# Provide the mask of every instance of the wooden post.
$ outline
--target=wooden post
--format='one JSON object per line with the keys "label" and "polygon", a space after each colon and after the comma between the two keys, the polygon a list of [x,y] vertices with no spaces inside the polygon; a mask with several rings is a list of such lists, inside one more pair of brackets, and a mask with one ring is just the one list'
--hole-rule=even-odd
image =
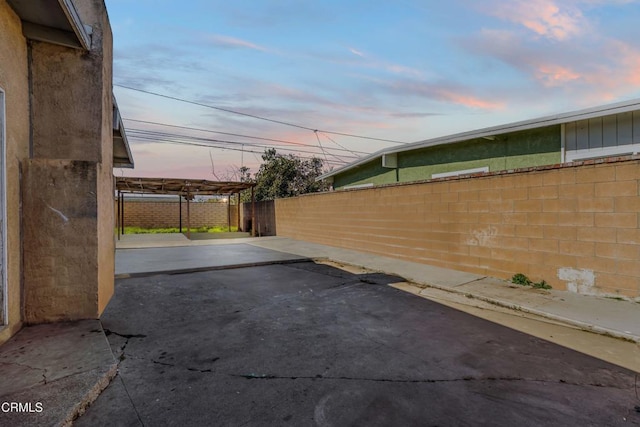
{"label": "wooden post", "polygon": [[121,234],[124,235],[125,233],[125,210],[124,197],[124,193],[121,193],[120,198],[121,196],[121,220],[120,224],[121,228]]}
{"label": "wooden post", "polygon": [[237,195],[237,230],[239,233],[240,229],[240,209],[241,211],[240,204],[240,192],[238,192]]}
{"label": "wooden post", "polygon": [[182,211],[181,207],[182,203],[182,195],[179,195],[179,232],[182,233]]}
{"label": "wooden post", "polygon": [[119,241],[121,237],[120,232],[120,196],[121,192],[122,191],[118,190],[117,197],[117,213],[116,222],[117,234],[117,238]]}
{"label": "wooden post", "polygon": [[251,189],[251,193],[252,203],[251,211],[252,225],[252,229],[251,233],[252,237],[255,237],[256,233],[255,232],[256,225],[255,218],[255,195],[254,188],[252,185]]}
{"label": "wooden post", "polygon": [[188,189],[187,194],[187,238],[190,239],[190,199],[190,193]]}
{"label": "wooden post", "polygon": [[227,211],[228,215],[228,232],[230,232],[231,216],[231,208],[230,203],[231,199],[231,195],[229,193],[227,203],[228,207]]}

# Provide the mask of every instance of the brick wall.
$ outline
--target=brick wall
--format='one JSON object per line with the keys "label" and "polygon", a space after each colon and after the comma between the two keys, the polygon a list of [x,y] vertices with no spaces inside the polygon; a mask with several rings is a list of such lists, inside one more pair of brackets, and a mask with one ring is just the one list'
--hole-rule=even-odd
{"label": "brick wall", "polygon": [[366,189],[343,191],[276,200],[277,235],[400,258],[407,260],[509,279],[514,273],[523,273],[536,281],[544,279],[555,288],[587,294],[618,295],[640,299],[640,156],[584,162],[578,164],[509,171],[464,178],[452,178]]}
{"label": "brick wall", "polygon": [[[125,200],[124,207],[124,226],[136,226],[144,228],[154,228],[179,227],[180,211],[179,202],[147,201],[133,201]],[[190,203],[190,219],[191,227],[214,226],[227,226],[228,220],[227,203]],[[237,226],[237,205],[231,205],[231,226]],[[184,200],[182,203],[182,225],[185,229],[187,225],[187,205]]]}

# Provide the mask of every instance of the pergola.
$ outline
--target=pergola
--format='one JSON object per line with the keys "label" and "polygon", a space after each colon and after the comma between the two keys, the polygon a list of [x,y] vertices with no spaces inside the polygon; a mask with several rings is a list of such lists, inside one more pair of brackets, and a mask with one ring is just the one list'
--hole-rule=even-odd
{"label": "pergola", "polygon": [[[252,208],[251,213],[251,235],[254,236],[255,199],[254,191],[255,183],[239,182],[228,182],[188,179],[154,178],[116,177],[117,203],[117,211],[118,239],[124,232],[124,193],[174,195],[180,196],[180,231],[182,231],[182,198],[185,198],[187,205],[187,237],[190,238],[190,201],[197,196],[209,196],[214,195],[227,196],[230,203],[232,194],[237,194],[238,224],[240,220],[240,192],[251,189]],[[229,217],[230,224],[230,204],[228,202]]]}

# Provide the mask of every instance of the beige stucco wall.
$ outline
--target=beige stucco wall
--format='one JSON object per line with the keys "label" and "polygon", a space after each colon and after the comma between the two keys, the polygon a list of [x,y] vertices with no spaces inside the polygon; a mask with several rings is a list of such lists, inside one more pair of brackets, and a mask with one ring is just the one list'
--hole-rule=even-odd
{"label": "beige stucco wall", "polygon": [[114,258],[114,224],[112,158],[112,35],[103,0],[76,0],[75,4],[83,23],[92,26],[92,45],[89,51],[68,48],[37,41],[27,42],[23,36],[20,20],[4,0],[0,1],[0,87],[6,92],[7,154],[7,228],[9,325],[0,327],[0,344],[17,332],[24,322],[31,323],[98,317],[113,294]]}
{"label": "beige stucco wall", "polygon": [[34,159],[24,162],[23,219],[25,322],[34,323],[96,318],[98,310],[98,295],[97,278],[98,268],[97,203],[96,191],[97,179],[97,164],[93,162],[47,159]]}
{"label": "beige stucco wall", "polygon": [[104,3],[100,0],[76,1],[77,9],[83,23],[92,27],[92,44],[89,52],[38,42],[31,42],[33,157],[25,166],[24,183],[24,236],[25,270],[24,274],[25,322],[33,323],[98,317],[113,294],[114,270],[114,225],[112,161],[112,37]]}
{"label": "beige stucco wall", "polygon": [[[101,315],[114,293],[115,255],[115,239],[114,232],[115,226],[114,203],[113,150],[113,103],[112,99],[113,63],[113,36],[103,0],[92,0],[79,5],[84,20],[99,23],[94,26],[94,33],[99,31],[102,48],[102,105],[101,128],[101,162],[98,166],[98,183],[97,187],[98,215],[97,233],[98,243],[98,315]],[[85,12],[85,7],[90,4],[92,5]]]}
{"label": "beige stucco wall", "polygon": [[4,0],[0,0],[0,79],[0,87],[5,91],[6,113],[6,191],[7,251],[8,317],[8,325],[0,326],[0,343],[4,342],[21,327],[21,261],[20,238],[20,162],[29,156],[29,116],[27,52],[26,42],[22,34],[20,20]]}
{"label": "beige stucco wall", "polygon": [[640,300],[640,156],[616,161],[588,161],[581,165],[541,168],[537,170],[503,173],[482,177],[452,179],[358,190],[343,191],[276,200],[277,235],[388,256],[506,279],[517,273],[527,274],[534,281],[545,280],[555,288],[587,294],[621,296]]}

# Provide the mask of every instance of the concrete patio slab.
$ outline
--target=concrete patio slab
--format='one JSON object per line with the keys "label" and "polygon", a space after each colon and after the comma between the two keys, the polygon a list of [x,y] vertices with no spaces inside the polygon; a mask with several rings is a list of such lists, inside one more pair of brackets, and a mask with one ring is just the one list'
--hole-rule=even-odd
{"label": "concrete patio slab", "polygon": [[219,244],[221,245],[188,246],[135,249],[117,249],[116,254],[116,277],[120,278],[161,273],[190,272],[220,268],[233,268],[267,264],[271,263],[294,262],[306,259],[306,257],[281,251],[262,248],[246,244]]}
{"label": "concrete patio slab", "polygon": [[73,419],[83,412],[87,405],[93,402],[116,374],[117,364],[98,320],[86,320],[85,321],[40,325],[23,328],[18,334],[0,348],[0,402],[28,404],[28,411],[7,411],[3,409],[0,413],[0,425],[12,426],[41,425],[54,426],[69,425]]}

